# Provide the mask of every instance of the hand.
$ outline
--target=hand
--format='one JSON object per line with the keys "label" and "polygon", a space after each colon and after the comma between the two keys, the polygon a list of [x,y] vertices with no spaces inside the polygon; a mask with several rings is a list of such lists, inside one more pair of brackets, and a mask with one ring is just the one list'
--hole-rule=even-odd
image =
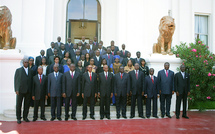
{"label": "hand", "polygon": [[50,97],[50,93],[48,93],[49,98]]}
{"label": "hand", "polygon": [[98,93],[98,97],[100,98],[100,93]]}
{"label": "hand", "polygon": [[129,96],[129,93],[127,93],[127,96]]}
{"label": "hand", "polygon": [[174,91],[172,91],[172,96],[174,93]]}
{"label": "hand", "polygon": [[47,94],[45,97],[46,101],[48,98]]}
{"label": "hand", "polygon": [[97,93],[95,93],[95,99],[97,97]]}
{"label": "hand", "polygon": [[147,95],[145,95],[145,98],[147,98]]}
{"label": "hand", "polygon": [[82,92],[82,98],[84,98],[84,94]]}
{"label": "hand", "polygon": [[159,90],[159,94],[161,94],[161,90]]}
{"label": "hand", "polygon": [[190,94],[190,92],[188,92],[188,97]]}
{"label": "hand", "polygon": [[142,92],[142,96],[144,96],[144,92]]}
{"label": "hand", "polygon": [[176,92],[176,95],[179,96],[179,92]]}
{"label": "hand", "polygon": [[19,91],[16,91],[16,94],[19,95]]}
{"label": "hand", "polygon": [[32,96],[32,100],[35,100],[35,96]]}
{"label": "hand", "polygon": [[66,98],[66,94],[64,92],[62,95],[63,98]]}
{"label": "hand", "polygon": [[115,96],[117,96],[117,93],[115,93]]}
{"label": "hand", "polygon": [[111,93],[111,99],[113,97],[113,93]]}
{"label": "hand", "polygon": [[80,94],[81,93],[77,93],[77,98]]}

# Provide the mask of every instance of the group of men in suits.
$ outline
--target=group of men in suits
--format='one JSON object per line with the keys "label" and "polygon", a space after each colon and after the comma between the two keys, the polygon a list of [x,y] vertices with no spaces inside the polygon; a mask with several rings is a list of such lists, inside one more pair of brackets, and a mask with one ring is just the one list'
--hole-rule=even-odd
{"label": "group of men in suits", "polygon": [[[149,73],[150,75],[145,77],[144,73],[140,69],[141,54],[138,50],[136,54],[138,57],[132,60],[135,69],[126,74],[124,71],[124,66],[119,67],[119,73],[115,74],[109,72],[109,66],[115,61],[112,61],[114,53],[112,50],[118,49],[114,45],[114,41],[111,41],[111,45],[105,50],[102,45],[102,41],[98,44],[91,40],[90,44],[84,43],[84,39],[83,37],[81,43],[85,44],[86,49],[86,53],[90,53],[92,46],[97,45],[98,47],[95,51],[94,61],[103,59],[107,59],[107,65],[102,66],[104,71],[97,74],[92,71],[92,65],[87,65],[87,71],[82,75],[80,72],[76,71],[76,64],[79,60],[76,57],[81,55],[77,45],[71,43],[71,38],[68,39],[68,43],[64,45],[60,41],[59,37],[57,43],[51,43],[51,48],[47,49],[47,53],[46,58],[50,61],[53,56],[53,62],[51,65],[51,71],[47,76],[43,74],[43,67],[39,65],[46,51],[41,50],[41,56],[36,57],[36,63],[38,66],[37,73],[34,77],[32,71],[28,66],[28,59],[23,59],[23,67],[17,69],[15,75],[15,91],[17,95],[16,109],[17,123],[21,124],[21,113],[22,101],[24,100],[23,120],[29,122],[27,117],[28,115],[31,97],[34,101],[34,112],[33,121],[36,121],[38,117],[38,106],[41,106],[41,119],[46,120],[44,112],[45,112],[45,101],[49,96],[51,99],[51,121],[56,119],[61,120],[61,112],[62,96],[65,100],[65,119],[66,121],[70,118],[69,111],[69,107],[72,99],[72,110],[71,119],[76,120],[77,102],[77,97],[82,95],[83,101],[83,121],[87,116],[87,103],[90,102],[90,118],[94,119],[94,113],[95,98],[100,97],[100,120],[105,118],[110,119],[110,102],[114,94],[116,99],[116,115],[118,119],[122,115],[123,118],[127,118],[126,114],[127,96],[131,95],[131,107],[130,118],[135,118],[135,106],[137,101],[137,105],[139,117],[144,118],[142,97],[146,96],[146,117],[150,119],[151,113],[151,100],[153,100],[153,117],[158,118],[157,111],[157,100],[160,96],[161,108],[161,116],[163,119],[165,115],[170,118],[170,108],[172,95],[176,92],[177,97],[176,104],[176,118],[179,119],[181,101],[183,98],[183,113],[182,117],[187,118],[186,111],[186,105],[187,97],[190,93],[189,74],[185,72],[185,65],[180,66],[181,71],[175,75],[173,71],[169,70],[170,65],[167,61],[164,65],[164,69],[158,72],[158,77],[154,76],[154,69],[150,68]],[[59,71],[63,66],[59,64],[60,58],[57,52],[65,49],[64,53],[68,49],[72,50],[77,49],[74,56],[72,58],[76,59],[77,61],[70,64],[68,72]],[[127,64],[127,60],[132,59],[130,52],[125,50],[125,46],[123,43],[121,52],[123,60],[122,61],[123,65]],[[102,64],[98,62],[95,62],[96,67]],[[99,55],[105,51],[102,57]],[[57,115],[55,112],[57,107]],[[52,51],[54,55],[50,54]]]}

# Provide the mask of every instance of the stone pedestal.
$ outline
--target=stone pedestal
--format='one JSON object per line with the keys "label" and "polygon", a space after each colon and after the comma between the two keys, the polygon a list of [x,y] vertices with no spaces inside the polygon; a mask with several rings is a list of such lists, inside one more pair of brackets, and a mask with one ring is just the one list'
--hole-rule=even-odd
{"label": "stone pedestal", "polygon": [[2,114],[4,110],[9,109],[15,109],[16,101],[16,95],[14,89],[14,77],[16,69],[20,67],[21,66],[20,62],[22,58],[23,60],[23,56],[20,52],[19,54],[19,50],[15,49],[11,50],[0,50],[0,88],[0,114]]}

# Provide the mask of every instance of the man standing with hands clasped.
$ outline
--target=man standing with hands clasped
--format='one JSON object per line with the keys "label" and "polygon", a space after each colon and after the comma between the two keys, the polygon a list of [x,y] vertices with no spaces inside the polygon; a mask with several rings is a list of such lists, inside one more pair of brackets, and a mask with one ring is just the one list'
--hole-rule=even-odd
{"label": "man standing with hands clasped", "polygon": [[190,94],[190,78],[189,74],[185,72],[185,65],[181,65],[180,68],[181,72],[176,73],[175,76],[175,81],[174,85],[175,84],[176,100],[176,118],[179,119],[180,113],[181,100],[183,99],[183,112],[182,117],[188,119],[190,118],[186,115],[187,101],[187,96],[191,95]]}

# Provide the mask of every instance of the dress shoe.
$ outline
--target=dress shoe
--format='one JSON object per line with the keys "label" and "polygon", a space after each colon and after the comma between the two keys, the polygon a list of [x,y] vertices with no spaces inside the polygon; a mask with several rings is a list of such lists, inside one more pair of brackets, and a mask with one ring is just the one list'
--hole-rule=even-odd
{"label": "dress shoe", "polygon": [[155,118],[160,118],[157,116],[152,116]]}
{"label": "dress shoe", "polygon": [[167,115],[168,118],[173,118],[169,115]]}
{"label": "dress shoe", "polygon": [[67,118],[66,116],[65,121],[68,121],[68,117]]}
{"label": "dress shoe", "polygon": [[82,116],[84,117],[81,119],[85,120],[86,118],[86,116]]}
{"label": "dress shoe", "polygon": [[17,123],[20,124],[21,124],[21,120],[17,120]]}
{"label": "dress shoe", "polygon": [[149,116],[145,116],[149,119],[151,117]]}
{"label": "dress shoe", "polygon": [[110,116],[106,116],[106,118],[110,120],[111,119]]}
{"label": "dress shoe", "polygon": [[95,120],[94,116],[89,117],[94,120]]}
{"label": "dress shoe", "polygon": [[162,118],[164,118],[164,115],[161,115]]}
{"label": "dress shoe", "polygon": [[100,119],[103,120],[104,118],[104,116],[101,116]]}
{"label": "dress shoe", "polygon": [[135,117],[134,116],[130,116],[131,119]]}
{"label": "dress shoe", "polygon": [[128,118],[125,116],[121,116],[126,119]]}
{"label": "dress shoe", "polygon": [[139,116],[139,117],[144,119],[146,117],[142,116]]}
{"label": "dress shoe", "polygon": [[44,120],[42,121],[44,121],[48,120],[44,117],[40,119]]}
{"label": "dress shoe", "polygon": [[176,119],[179,119],[181,117],[177,116],[176,115]]}
{"label": "dress shoe", "polygon": [[187,116],[181,116],[184,118],[189,119],[189,117]]}
{"label": "dress shoe", "polygon": [[24,122],[30,122],[28,118],[26,118],[22,120],[26,121]]}
{"label": "dress shoe", "polygon": [[76,117],[72,117],[72,119],[76,121],[78,119]]}
{"label": "dress shoe", "polygon": [[54,121],[55,119],[53,116],[50,120],[50,121]]}
{"label": "dress shoe", "polygon": [[60,121],[62,120],[61,117],[56,118]]}
{"label": "dress shoe", "polygon": [[121,116],[117,116],[117,119],[121,118],[119,117]]}
{"label": "dress shoe", "polygon": [[34,118],[33,121],[34,122],[38,119]]}

